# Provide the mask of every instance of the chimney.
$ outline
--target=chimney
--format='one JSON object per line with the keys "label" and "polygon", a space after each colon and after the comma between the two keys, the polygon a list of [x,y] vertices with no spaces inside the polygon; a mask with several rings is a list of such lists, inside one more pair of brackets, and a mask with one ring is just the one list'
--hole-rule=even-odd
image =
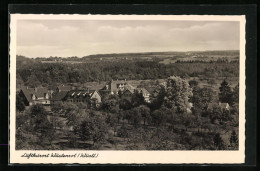
{"label": "chimney", "polygon": [[26,88],[27,89],[29,89],[28,85]]}
{"label": "chimney", "polygon": [[37,92],[37,87],[34,88],[35,92]]}
{"label": "chimney", "polygon": [[126,78],[125,81],[126,83]]}

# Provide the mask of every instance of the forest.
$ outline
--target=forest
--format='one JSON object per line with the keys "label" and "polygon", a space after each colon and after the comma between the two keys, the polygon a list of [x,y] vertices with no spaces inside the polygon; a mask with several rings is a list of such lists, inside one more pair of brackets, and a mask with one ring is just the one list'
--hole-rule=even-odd
{"label": "forest", "polygon": [[187,62],[179,62],[167,64],[163,64],[156,61],[136,60],[99,61],[92,63],[81,63],[77,64],[61,63],[42,63],[36,60],[22,57],[18,57],[17,62],[17,85],[24,85],[33,87],[36,86],[46,86],[55,83],[80,83],[96,81],[96,82],[103,81],[108,81],[112,79],[142,80],[151,79],[165,79],[173,75],[184,77],[202,77],[206,79],[208,78],[225,77],[239,77],[239,61],[233,61],[231,62],[224,60],[213,62],[195,62],[191,61]]}

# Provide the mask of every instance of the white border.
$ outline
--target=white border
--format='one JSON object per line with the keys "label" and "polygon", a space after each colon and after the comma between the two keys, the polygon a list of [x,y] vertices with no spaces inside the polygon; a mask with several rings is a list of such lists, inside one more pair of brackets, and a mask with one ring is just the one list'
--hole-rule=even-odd
{"label": "white border", "polygon": [[[30,163],[55,164],[67,164],[72,163],[89,164],[87,163],[96,164],[134,164],[132,163],[141,164],[145,163],[148,164],[187,164],[196,163],[204,164],[208,163],[217,164],[223,163],[234,164],[244,163],[245,157],[245,58],[245,15],[237,16],[197,15],[119,15],[70,15],[66,14],[62,15],[30,14],[11,14],[10,35],[10,159],[9,163],[32,164]],[[52,20],[178,20],[182,21],[186,20],[199,21],[240,21],[240,87],[239,94],[240,92],[239,101],[239,151],[106,151],[98,151],[92,150],[86,151],[82,150],[68,151],[64,151],[60,150],[56,151],[41,151],[15,150],[15,121],[16,123],[15,110],[16,76],[16,24],[17,20],[47,20],[45,19]],[[20,156],[25,153],[35,153],[33,152],[42,154],[55,153],[73,154],[81,152],[84,153],[97,153],[100,155],[96,158],[32,158],[28,159]]]}

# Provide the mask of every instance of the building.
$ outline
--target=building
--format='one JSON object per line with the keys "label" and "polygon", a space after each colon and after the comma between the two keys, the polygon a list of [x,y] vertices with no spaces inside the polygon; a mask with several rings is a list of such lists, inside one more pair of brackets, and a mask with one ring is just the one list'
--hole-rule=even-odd
{"label": "building", "polygon": [[50,105],[50,93],[47,88],[34,88],[22,87],[19,93],[19,96],[23,98],[25,106],[30,106],[34,104],[37,104]]}
{"label": "building", "polygon": [[115,80],[117,81],[113,80],[109,81],[102,89],[103,91],[105,90],[110,92],[110,94],[114,94],[118,95],[119,91],[123,92],[124,91],[127,89],[132,90],[130,89],[134,89],[134,87],[128,83],[127,83],[126,79],[124,80]]}
{"label": "building", "polygon": [[150,100],[151,94],[144,88],[136,88],[131,85],[132,84],[127,83],[126,79],[124,80],[115,80],[117,81],[112,80],[107,83],[101,90],[101,92],[109,92],[111,94],[119,95],[121,98],[130,100],[130,95],[131,97],[134,93],[136,91],[140,93],[142,93],[143,96],[145,101],[149,103],[151,102],[151,98]]}
{"label": "building", "polygon": [[68,91],[62,91],[58,92],[60,91],[56,91],[52,94],[51,103],[51,104],[55,104],[59,102],[65,102],[66,100],[67,95]]}
{"label": "building", "polygon": [[52,104],[54,104],[58,102],[67,102],[78,103],[95,104],[96,107],[97,106],[101,103],[101,96],[98,91],[94,90],[69,90],[70,88],[64,88],[57,87],[56,92],[54,92],[51,100]]}
{"label": "building", "polygon": [[124,90],[120,96],[121,99],[124,99],[129,101],[130,103],[132,98],[132,97],[134,93],[134,90],[127,89],[125,90]]}
{"label": "building", "polygon": [[81,102],[82,103],[90,104],[92,107],[92,105],[99,106],[101,102],[101,95],[97,92],[99,91],[93,90],[72,90],[68,92],[66,98],[66,102],[79,103]]}

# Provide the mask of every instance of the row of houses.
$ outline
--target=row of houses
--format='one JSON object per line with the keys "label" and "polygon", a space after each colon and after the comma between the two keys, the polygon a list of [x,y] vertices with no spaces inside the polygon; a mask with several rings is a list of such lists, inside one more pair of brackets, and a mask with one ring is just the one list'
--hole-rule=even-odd
{"label": "row of houses", "polygon": [[[113,95],[118,95],[121,99],[125,99],[130,101],[134,93],[137,92],[142,94],[146,103],[151,103],[152,97],[156,97],[160,90],[160,86],[153,88],[135,87],[130,84],[125,80],[112,80],[107,82],[103,88],[94,90],[89,89],[85,87],[81,89],[75,89],[70,86],[58,86],[53,90],[48,90],[48,88],[34,88],[22,87],[19,94],[24,100],[24,105],[29,106],[35,104],[51,105],[60,102],[83,103],[85,103],[91,106],[99,106],[99,105],[104,97],[110,94]],[[208,109],[210,109],[217,105],[218,106],[224,109],[229,110],[230,108],[229,104],[225,103],[220,103],[216,104],[211,102],[208,106]],[[191,104],[189,109],[186,110],[190,111],[192,104]]]}
{"label": "row of houses", "polygon": [[110,94],[113,95],[117,95],[124,99],[130,100],[132,96],[135,92],[141,93],[143,95],[144,99],[147,103],[151,103],[151,93],[147,91],[145,87],[135,87],[130,84],[125,80],[112,80],[106,83],[104,87],[100,89],[90,89],[86,87],[79,89],[75,89],[70,86],[57,86],[54,90],[42,87],[40,88],[34,88],[22,87],[18,95],[23,98],[25,106],[30,106],[36,104],[50,105],[54,104],[58,102],[68,102],[77,103],[79,102],[98,105],[101,103],[103,97]]}

